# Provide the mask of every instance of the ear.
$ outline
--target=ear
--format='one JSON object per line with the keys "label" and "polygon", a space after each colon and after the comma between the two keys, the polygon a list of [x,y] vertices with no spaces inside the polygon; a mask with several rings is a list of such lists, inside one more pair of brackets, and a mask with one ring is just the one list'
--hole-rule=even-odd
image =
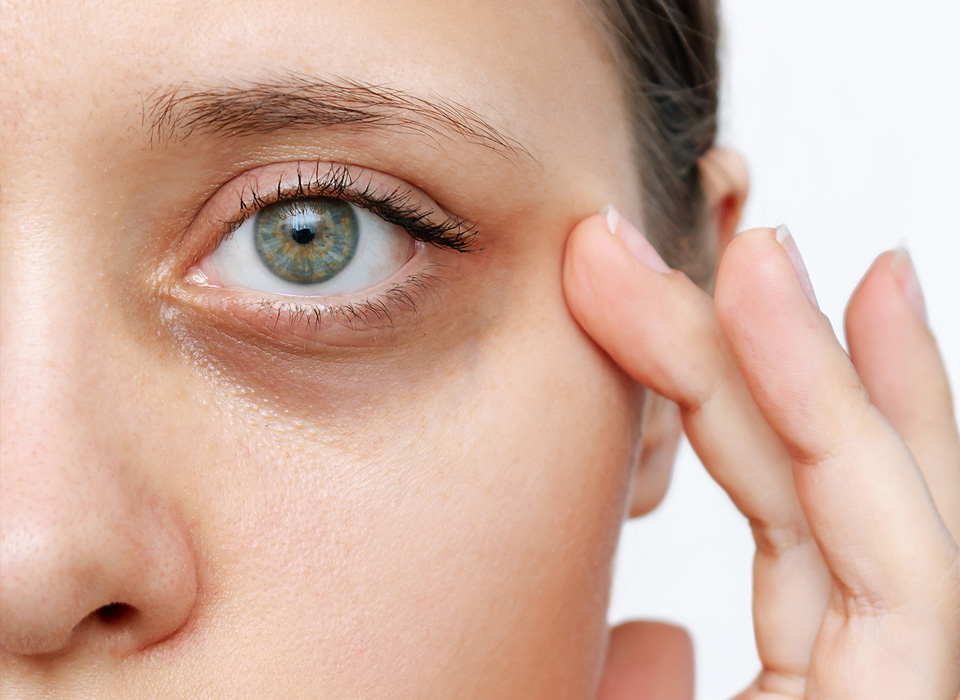
{"label": "ear", "polygon": [[638,462],[631,484],[631,493],[628,512],[630,518],[639,517],[653,510],[662,500],[669,484],[676,452],[682,432],[682,426],[678,405],[647,389],[648,397],[643,417]]}
{"label": "ear", "polygon": [[[660,503],[668,487],[676,451],[683,430],[679,409],[675,404],[652,392],[648,392],[649,399],[645,408],[638,462],[632,483],[629,517],[638,517],[651,511]],[[710,224],[719,258],[738,230],[739,222],[749,191],[749,176],[745,162],[737,152],[727,149],[713,148],[699,160],[701,180],[710,218]]]}
{"label": "ear", "polygon": [[747,167],[742,157],[735,151],[722,148],[714,148],[707,152],[699,161],[701,180],[713,230],[716,237],[718,256],[721,255],[737,231],[741,215],[749,193],[749,176]]}

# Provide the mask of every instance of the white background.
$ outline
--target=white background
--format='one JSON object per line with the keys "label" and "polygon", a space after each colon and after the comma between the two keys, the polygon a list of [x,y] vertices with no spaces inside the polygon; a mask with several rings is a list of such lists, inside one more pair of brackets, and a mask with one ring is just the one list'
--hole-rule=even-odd
{"label": "white background", "polygon": [[[725,0],[723,144],[739,148],[750,165],[754,185],[742,227],[788,223],[805,258],[822,307],[840,332],[845,302],[874,256],[905,241],[914,258],[926,296],[930,317],[954,383],[960,381],[960,315],[957,311],[960,247],[960,4],[955,0]],[[697,699],[730,698],[749,684],[758,670],[750,613],[752,543],[745,523],[684,443],[668,498],[654,514],[624,526],[609,617],[612,623],[639,618],[663,619],[681,624],[693,633],[697,658]]]}

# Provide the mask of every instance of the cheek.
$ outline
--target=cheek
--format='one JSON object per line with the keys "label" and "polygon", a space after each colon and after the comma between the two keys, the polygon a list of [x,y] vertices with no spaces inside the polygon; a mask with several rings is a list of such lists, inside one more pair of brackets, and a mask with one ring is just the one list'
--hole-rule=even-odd
{"label": "cheek", "polygon": [[517,288],[517,315],[505,314],[495,329],[464,341],[452,361],[415,385],[394,386],[369,400],[376,409],[354,415],[352,424],[309,425],[240,406],[222,422],[232,422],[241,451],[230,469],[212,470],[203,484],[215,505],[207,528],[220,595],[217,606],[220,619],[249,622],[240,629],[223,629],[215,647],[245,637],[244,647],[268,650],[251,661],[263,672],[310,666],[315,689],[343,697],[365,696],[385,678],[391,678],[390,698],[456,693],[508,697],[539,679],[555,691],[590,687],[601,653],[610,565],[622,514],[639,404],[635,389],[583,335],[561,307],[532,278],[529,295]]}

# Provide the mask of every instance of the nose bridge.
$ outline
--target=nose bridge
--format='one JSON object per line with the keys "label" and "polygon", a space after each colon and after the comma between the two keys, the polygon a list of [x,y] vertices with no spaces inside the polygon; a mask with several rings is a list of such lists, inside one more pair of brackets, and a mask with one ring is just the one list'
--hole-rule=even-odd
{"label": "nose bridge", "polygon": [[78,267],[70,261],[77,256],[63,241],[54,240],[45,245],[40,244],[56,225],[48,221],[29,221],[30,217],[8,209],[4,202],[3,278],[0,305],[0,442],[6,472],[15,471],[28,463],[58,471],[60,478],[69,480],[80,472],[79,463],[87,462],[98,432],[92,428],[96,419],[97,375],[101,370],[96,355],[97,333],[90,325],[89,300],[96,297],[78,277]]}
{"label": "nose bridge", "polygon": [[[4,539],[4,555],[9,554],[11,542],[33,542],[28,549],[49,552],[52,547],[72,547],[71,540],[83,541],[69,533],[85,528],[109,529],[108,512],[98,504],[122,501],[119,456],[101,427],[103,400],[110,392],[109,382],[97,383],[97,360],[89,355],[90,340],[85,329],[64,309],[66,296],[51,290],[40,277],[25,269],[21,279],[30,278],[26,289],[18,285],[19,279],[4,279],[3,332],[0,354],[0,461],[3,477],[0,487],[0,534]],[[51,562],[70,563],[60,555],[46,557]],[[12,296],[17,303],[7,303]]]}
{"label": "nose bridge", "polygon": [[[10,552],[45,552],[45,557],[34,557],[34,569],[42,560],[56,566],[82,566],[83,556],[75,557],[66,551],[54,554],[53,549],[84,546],[96,529],[100,538],[112,528],[110,510],[102,506],[124,503],[122,472],[118,452],[102,428],[112,389],[96,353],[96,330],[90,327],[81,294],[71,293],[76,287],[61,250],[51,247],[44,251],[29,250],[32,235],[24,235],[5,246],[5,272],[2,299],[2,337],[0,341],[0,461],[4,475],[0,486],[0,534],[4,539],[5,565],[11,566]],[[75,535],[85,529],[87,538]],[[31,543],[27,548],[12,545]]]}

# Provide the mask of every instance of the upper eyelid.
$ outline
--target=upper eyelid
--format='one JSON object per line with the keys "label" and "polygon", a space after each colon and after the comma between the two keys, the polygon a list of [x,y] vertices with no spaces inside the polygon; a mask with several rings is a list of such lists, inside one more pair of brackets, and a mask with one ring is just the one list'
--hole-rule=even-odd
{"label": "upper eyelid", "polygon": [[[389,174],[359,165],[318,161],[291,160],[254,167],[228,180],[209,195],[183,233],[174,258],[157,278],[163,295],[173,303],[181,304],[217,324],[224,323],[245,333],[252,329],[258,334],[268,330],[276,342],[287,337],[297,338],[294,344],[299,349],[305,339],[320,346],[365,343],[359,339],[389,329],[395,330],[420,317],[424,305],[439,304],[437,288],[447,278],[441,271],[459,269],[454,260],[435,255],[415,256],[420,262],[415,270],[397,271],[404,276],[385,281],[363,292],[325,297],[305,295],[302,302],[289,302],[290,298],[251,289],[239,293],[217,284],[208,285],[201,265],[236,228],[232,223],[249,220],[257,207],[243,206],[243,196],[250,198],[252,192],[261,203],[280,198],[287,200],[311,196],[305,183],[324,179],[327,173],[351,173],[350,186],[362,190],[365,182],[381,192],[406,192],[418,207],[448,217],[455,216],[417,187]],[[475,234],[476,226],[456,216]],[[349,330],[349,342],[337,335]],[[424,243],[418,243],[418,250],[424,250]]]}
{"label": "upper eyelid", "polygon": [[[324,177],[347,178],[343,183],[348,189],[357,187],[364,176],[368,176],[367,185],[379,178],[386,188],[399,188],[407,197],[421,199],[420,210],[428,209],[439,214],[437,219],[457,226],[464,233],[464,245],[459,248],[466,252],[478,250],[471,245],[479,228],[478,224],[450,213],[417,188],[393,176],[355,164],[296,160],[260,166],[236,176],[219,187],[204,204],[185,232],[186,238],[193,239],[187,244],[192,253],[185,262],[182,273],[214,250],[222,241],[262,207],[284,199],[324,195],[313,186],[323,181]],[[208,230],[197,234],[194,229],[208,229],[216,228],[212,236]],[[265,178],[274,185],[261,185]],[[342,197],[349,202],[351,197]]]}
{"label": "upper eyelid", "polygon": [[[389,218],[387,214],[402,209],[404,213],[422,223],[423,227],[434,226],[438,235],[441,230],[457,231],[458,242],[447,245],[463,252],[473,252],[472,243],[479,225],[445,211],[434,203],[421,202],[421,207],[409,203],[418,196],[413,187],[398,180],[397,185],[386,194],[378,194],[367,185],[358,188],[358,182],[347,165],[334,163],[322,178],[319,173],[319,162],[313,176],[304,178],[298,162],[296,187],[279,185],[266,199],[251,189],[252,206],[244,203],[241,193],[241,207],[246,213],[236,219],[242,222],[264,207],[279,201],[314,196],[331,196],[343,199],[368,209],[384,218]],[[364,173],[375,172],[363,168]],[[438,211],[441,216],[434,218]]]}

